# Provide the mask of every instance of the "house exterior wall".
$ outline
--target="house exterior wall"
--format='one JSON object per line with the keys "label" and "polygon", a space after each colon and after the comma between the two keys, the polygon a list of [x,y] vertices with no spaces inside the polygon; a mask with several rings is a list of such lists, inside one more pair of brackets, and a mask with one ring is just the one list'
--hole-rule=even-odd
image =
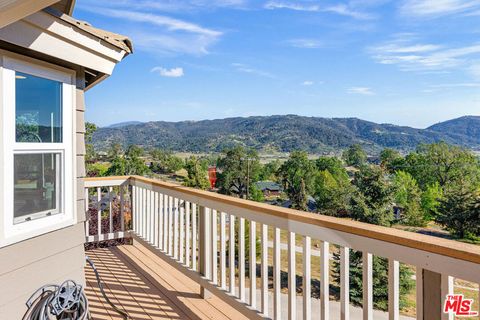
{"label": "house exterior wall", "polygon": [[74,104],[74,151],[76,162],[73,168],[76,179],[76,185],[74,193],[76,216],[76,224],[65,228],[14,244],[0,249],[0,319],[21,319],[27,309],[25,304],[29,297],[40,287],[46,284],[60,284],[64,281],[70,279],[84,285],[85,281],[83,268],[85,263],[84,243],[85,239],[84,226],[85,219],[83,178],[85,177],[85,169],[84,158],[85,154],[84,135],[85,131],[84,116],[85,107],[84,98],[84,77],[83,70],[76,70],[77,74],[76,87],[76,100]]}

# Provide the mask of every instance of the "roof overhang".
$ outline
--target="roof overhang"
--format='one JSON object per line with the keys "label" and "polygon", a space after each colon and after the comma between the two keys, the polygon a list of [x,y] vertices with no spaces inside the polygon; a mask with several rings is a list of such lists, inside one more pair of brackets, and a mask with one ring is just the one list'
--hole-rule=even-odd
{"label": "roof overhang", "polygon": [[66,15],[56,15],[42,11],[40,11],[0,29],[0,40],[29,50],[83,67],[88,71],[89,81],[87,89],[112,74],[115,65],[131,52],[131,43],[128,47],[129,41],[114,42],[111,38],[112,34],[105,32],[103,40],[101,30],[80,25],[80,22]]}
{"label": "roof overhang", "polygon": [[1,28],[32,14],[49,6],[56,4],[60,0],[37,0],[33,1],[29,0],[0,0],[0,28]]}

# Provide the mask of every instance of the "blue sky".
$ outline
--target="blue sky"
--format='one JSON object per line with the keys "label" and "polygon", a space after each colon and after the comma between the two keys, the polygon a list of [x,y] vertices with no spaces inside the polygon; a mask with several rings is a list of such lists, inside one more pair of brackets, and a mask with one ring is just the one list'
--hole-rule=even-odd
{"label": "blue sky", "polygon": [[133,40],[136,52],[117,66],[113,76],[87,93],[87,119],[101,126],[124,121],[169,121],[210,119],[240,116],[284,114],[329,117],[356,117],[368,120],[420,127],[463,115],[480,115],[480,0],[349,0],[342,1],[296,0],[78,0],[74,16],[101,28],[127,35]]}

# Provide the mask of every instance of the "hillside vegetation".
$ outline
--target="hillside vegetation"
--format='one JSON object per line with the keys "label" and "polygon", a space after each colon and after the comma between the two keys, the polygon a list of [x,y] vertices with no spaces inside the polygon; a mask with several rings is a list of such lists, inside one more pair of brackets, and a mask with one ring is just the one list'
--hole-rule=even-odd
{"label": "hillside vegetation", "polygon": [[465,117],[437,124],[426,129],[417,129],[409,127],[375,123],[355,118],[325,118],[285,115],[279,116],[236,118],[198,121],[137,123],[100,128],[93,136],[93,142],[97,150],[106,150],[114,143],[119,143],[125,147],[132,144],[148,148],[160,148],[180,152],[219,152],[234,145],[242,145],[263,152],[290,152],[294,150],[302,150],[312,153],[323,153],[346,148],[353,144],[361,144],[372,153],[387,147],[407,151],[412,150],[422,143],[433,143],[441,141],[474,149],[480,149],[480,117]]}

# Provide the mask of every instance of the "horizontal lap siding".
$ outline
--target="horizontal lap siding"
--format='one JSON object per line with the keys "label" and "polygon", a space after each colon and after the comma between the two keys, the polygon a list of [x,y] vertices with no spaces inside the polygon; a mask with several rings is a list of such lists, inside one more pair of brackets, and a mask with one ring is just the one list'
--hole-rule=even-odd
{"label": "horizontal lap siding", "polygon": [[85,107],[83,89],[83,80],[78,79],[74,117],[75,129],[73,141],[75,145],[74,153],[76,162],[75,169],[75,203],[74,208],[77,212],[77,224],[69,227],[46,234],[0,249],[0,319],[21,319],[26,310],[25,303],[32,293],[45,284],[60,284],[64,281],[70,279],[84,286],[85,280],[83,268],[85,263],[84,242],[84,222],[85,218],[84,189],[85,166],[84,161],[85,150],[84,137],[85,130],[84,117]]}

